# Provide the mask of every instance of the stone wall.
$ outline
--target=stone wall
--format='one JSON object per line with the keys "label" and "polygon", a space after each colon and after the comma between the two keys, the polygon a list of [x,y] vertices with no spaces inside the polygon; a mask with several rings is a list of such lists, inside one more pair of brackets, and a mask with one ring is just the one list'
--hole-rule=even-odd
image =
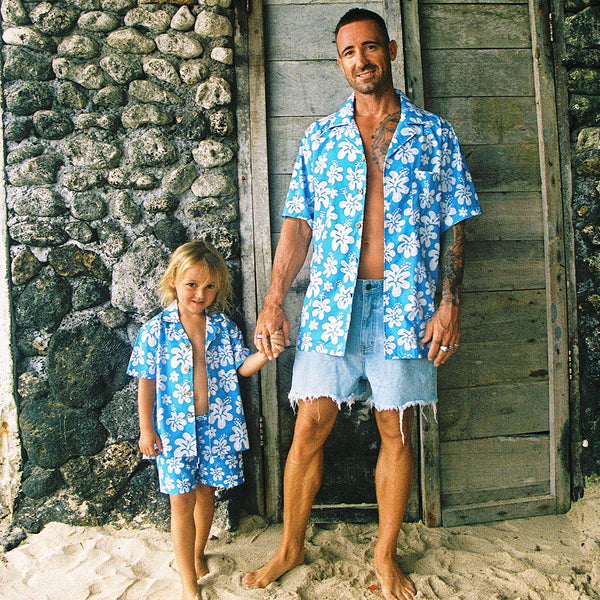
{"label": "stone wall", "polygon": [[565,24],[566,62],[568,81],[573,187],[573,198],[577,283],[580,363],[581,419],[583,442],[582,467],[585,474],[600,473],[600,215],[600,8],[598,0],[567,0],[565,4]]}
{"label": "stone wall", "polygon": [[171,251],[186,239],[207,238],[223,253],[234,275],[234,290],[240,290],[239,233],[233,57],[234,12],[230,0],[179,1],[166,4],[148,4],[131,0],[70,0],[47,2],[1,1],[7,211],[18,385],[18,417],[22,448],[22,486],[15,507],[15,525],[32,532],[51,520],[85,524],[136,518],[165,523],[168,512],[156,489],[153,468],[141,461],[137,448],[136,382],[124,375],[129,353],[140,323],[158,310],[157,281]]}

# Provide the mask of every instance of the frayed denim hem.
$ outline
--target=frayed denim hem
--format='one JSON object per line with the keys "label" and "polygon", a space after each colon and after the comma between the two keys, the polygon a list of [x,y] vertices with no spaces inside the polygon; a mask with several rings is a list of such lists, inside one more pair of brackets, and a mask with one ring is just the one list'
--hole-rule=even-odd
{"label": "frayed denim hem", "polygon": [[321,398],[331,399],[337,405],[340,410],[346,406],[349,410],[355,402],[364,401],[368,398],[368,393],[351,395],[349,398],[343,398],[329,394],[306,396],[302,396],[290,393],[288,397],[292,409],[296,414],[300,402],[309,402],[311,403]]}
{"label": "frayed denim hem", "polygon": [[437,412],[437,401],[417,400],[407,402],[399,407],[388,407],[378,408],[371,400],[369,394],[354,395],[348,398],[343,398],[328,394],[324,395],[304,396],[300,396],[290,393],[288,397],[292,409],[296,414],[300,402],[313,402],[321,398],[326,398],[334,401],[340,410],[346,406],[349,410],[356,401],[365,401],[370,410],[376,410],[381,411],[394,410],[399,412],[399,422],[403,445],[404,443],[403,418],[405,409],[417,406],[421,407],[430,406],[432,407],[436,423],[438,419]]}
{"label": "frayed denim hem", "polygon": [[433,410],[435,422],[438,420],[437,413],[437,401],[416,400],[407,402],[400,407],[387,407],[379,408],[375,406],[371,400],[367,400],[369,408],[380,411],[394,410],[399,412],[399,422],[403,445],[404,443],[403,418],[405,409],[417,406],[423,407],[426,406],[431,406]]}

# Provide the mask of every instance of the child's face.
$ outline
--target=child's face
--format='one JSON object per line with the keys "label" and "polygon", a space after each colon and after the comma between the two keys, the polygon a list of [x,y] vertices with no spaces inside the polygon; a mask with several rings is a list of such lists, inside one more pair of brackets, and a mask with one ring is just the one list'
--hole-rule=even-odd
{"label": "child's face", "polygon": [[177,297],[179,310],[192,315],[198,315],[203,313],[205,309],[211,305],[215,299],[217,292],[216,278],[212,277],[208,268],[201,263],[197,263],[186,270],[182,273],[177,282],[173,282],[171,285],[174,289]]}

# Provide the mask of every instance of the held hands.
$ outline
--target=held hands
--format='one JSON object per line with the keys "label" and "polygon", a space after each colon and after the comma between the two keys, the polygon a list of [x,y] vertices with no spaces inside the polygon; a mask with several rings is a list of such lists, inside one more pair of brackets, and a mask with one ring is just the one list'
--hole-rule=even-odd
{"label": "held hands", "polygon": [[449,302],[443,302],[429,321],[424,335],[421,341],[424,344],[431,343],[428,355],[428,360],[433,361],[435,367],[438,367],[446,362],[450,356],[454,354],[458,349],[460,336],[460,305]]}
{"label": "held hands", "polygon": [[[270,335],[267,339],[266,343],[262,343],[264,348],[267,343],[269,345],[271,352],[271,355],[266,354],[264,351],[259,351],[264,358],[271,360],[271,356],[272,355],[273,358],[277,358],[285,348],[283,332],[282,330],[277,330]],[[257,339],[255,334],[255,341],[258,348],[258,342],[264,340],[264,338],[259,338]]]}
{"label": "held hands", "polygon": [[279,304],[266,304],[259,315],[257,321],[254,338],[254,342],[259,352],[266,358],[270,360],[275,358],[282,352],[284,348],[290,344],[289,339],[289,321],[281,305]]}
{"label": "held hands", "polygon": [[156,431],[153,429],[150,431],[145,431],[141,432],[138,445],[142,453],[146,456],[158,456],[162,451],[162,443],[160,437]]}

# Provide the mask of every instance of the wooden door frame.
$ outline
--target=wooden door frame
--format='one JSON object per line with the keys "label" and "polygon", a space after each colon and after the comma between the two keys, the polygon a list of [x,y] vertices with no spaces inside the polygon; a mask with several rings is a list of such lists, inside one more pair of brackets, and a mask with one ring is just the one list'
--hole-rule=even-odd
{"label": "wooden door frame", "polygon": [[[559,89],[555,88],[553,50],[548,25],[549,2],[556,4],[557,0],[529,0],[536,102],[540,127],[538,132],[545,222],[544,235],[546,263],[550,411],[551,491],[555,500],[546,512],[561,512],[569,509],[571,488],[569,460],[572,450],[565,455],[565,441],[569,426],[569,387],[576,392],[576,378],[569,379],[569,356],[575,354],[576,341],[574,253],[569,211],[565,209],[569,184],[561,185],[566,175],[564,134],[561,142],[557,128],[542,129],[540,124],[555,123],[561,107]],[[263,10],[262,2],[257,1],[240,9],[247,21],[238,45],[246,48],[248,54],[238,54],[238,124],[240,144],[239,175],[244,306],[246,325],[252,331],[270,281],[272,253],[269,209]],[[255,388],[261,399],[262,478],[258,487],[264,498],[263,513],[269,518],[280,519],[282,478],[280,468],[279,415],[276,367],[270,363],[261,373]],[[392,19],[390,35],[403,40],[395,66],[395,81],[406,82],[405,91],[419,106],[424,104],[419,17],[419,0],[388,3],[386,20]],[[438,421],[432,408],[422,408],[419,412],[420,487],[423,522],[430,526],[442,525]],[[527,514],[527,506],[522,507],[523,514]]]}
{"label": "wooden door frame", "polygon": [[[239,192],[242,276],[244,319],[249,333],[254,331],[257,316],[270,284],[272,263],[267,152],[266,100],[262,1],[246,1],[237,3],[236,51],[237,101],[237,120],[239,148],[238,157],[238,182]],[[278,432],[279,424],[277,394],[276,364],[272,362],[261,369],[260,374],[253,377],[251,394],[258,399],[258,463],[256,489],[258,506],[261,514],[275,520],[280,517],[279,498],[282,480],[280,470]]]}

